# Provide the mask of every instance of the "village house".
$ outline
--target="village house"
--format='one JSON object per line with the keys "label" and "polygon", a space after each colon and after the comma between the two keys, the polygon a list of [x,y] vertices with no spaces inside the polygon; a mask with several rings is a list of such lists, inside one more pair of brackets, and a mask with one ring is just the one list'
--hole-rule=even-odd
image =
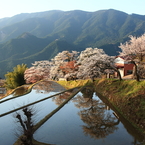
{"label": "village house", "polygon": [[[123,77],[129,75],[133,73],[133,70],[134,64],[131,63],[125,60],[124,59],[124,58],[120,56],[116,56],[116,57],[114,61],[116,67],[119,71],[121,75],[121,77]],[[117,73],[115,73],[115,77],[117,77]]]}
{"label": "village house", "polygon": [[5,94],[6,93],[6,89],[4,88],[0,88],[0,94]]}

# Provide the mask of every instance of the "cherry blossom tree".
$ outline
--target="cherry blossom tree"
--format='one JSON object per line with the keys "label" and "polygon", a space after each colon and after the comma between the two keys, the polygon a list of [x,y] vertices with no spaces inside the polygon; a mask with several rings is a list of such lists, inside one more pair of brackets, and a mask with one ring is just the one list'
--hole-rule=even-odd
{"label": "cherry blossom tree", "polygon": [[[70,51],[63,51],[59,53],[52,59],[51,58],[52,66],[50,70],[50,78],[55,79],[53,80],[64,77],[66,74],[67,73],[73,70],[74,69],[70,67],[73,67],[73,62],[75,62],[76,61],[78,56],[78,52],[76,51],[68,52]],[[66,70],[65,68],[64,70],[64,66],[67,66]]]}
{"label": "cherry blossom tree", "polygon": [[135,77],[136,75],[136,80],[139,81],[138,66],[139,65],[142,63],[145,57],[145,33],[139,37],[132,36],[132,35],[128,37],[131,39],[123,44],[121,43],[119,47],[120,49],[121,47],[122,52],[120,52],[120,55],[124,57],[124,59],[125,59],[133,63],[135,67],[134,72]]}
{"label": "cherry blossom tree", "polygon": [[[104,49],[93,48],[95,49],[91,48],[86,48],[86,50],[82,51],[79,57],[78,63],[77,63],[79,66],[79,68],[77,76],[78,78],[82,79],[91,78],[94,82],[94,78],[98,77],[102,77],[100,76],[105,73],[105,70],[113,70],[118,72],[118,74],[120,74],[118,70],[115,68],[114,64],[113,60],[114,62],[114,57],[110,56],[107,55],[103,50]],[[121,75],[119,75],[120,79],[121,81]]]}
{"label": "cherry blossom tree", "polygon": [[75,72],[78,68],[78,65],[76,65],[76,61],[71,61],[67,62],[60,66],[60,71],[61,69],[63,73],[66,74]]}
{"label": "cherry blossom tree", "polygon": [[98,54],[99,54],[104,51],[97,49],[99,48],[86,48],[85,50],[81,52],[79,58],[78,62],[79,68],[78,72],[77,77],[81,79],[85,79],[89,77],[93,77],[91,76],[95,77],[100,76],[100,69],[95,66],[94,63],[96,62],[95,57],[96,59],[98,55],[99,58]]}
{"label": "cherry blossom tree", "polygon": [[40,80],[44,79],[48,79],[49,77],[49,73],[51,65],[51,62],[50,62],[46,60],[44,61],[36,61],[33,63],[32,64],[33,66],[26,70],[24,74],[24,77],[26,81],[26,83],[34,83]]}
{"label": "cherry blossom tree", "polygon": [[64,76],[64,78],[68,79],[66,80],[70,80],[74,79],[74,81],[77,77],[76,78],[78,68],[78,64],[77,66],[75,59],[74,61],[65,62],[61,67],[60,65],[60,70],[63,72]]}

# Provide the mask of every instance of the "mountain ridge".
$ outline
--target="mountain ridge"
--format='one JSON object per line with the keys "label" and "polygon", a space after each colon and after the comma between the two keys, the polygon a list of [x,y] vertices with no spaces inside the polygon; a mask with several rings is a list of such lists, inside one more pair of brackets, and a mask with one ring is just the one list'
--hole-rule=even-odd
{"label": "mountain ridge", "polygon": [[124,12],[112,9],[107,10],[102,10],[94,12],[90,12],[78,10],[70,11],[61,11],[57,10],[42,12],[23,14],[16,15],[10,18],[0,19],[0,75],[4,75],[8,70],[11,71],[14,66],[20,63],[27,63],[29,67],[32,62],[36,60],[48,60],[50,59],[59,52],[65,50],[71,50],[81,51],[88,47],[93,47],[102,48],[109,55],[118,55],[118,51],[121,51],[118,47],[121,42],[125,42],[128,38],[129,35],[133,35],[138,36],[142,35],[145,31],[145,15],[132,14],[130,15]]}
{"label": "mountain ridge", "polygon": [[[0,34],[0,41],[1,43],[13,38],[15,38],[25,32],[29,32],[38,37],[45,37],[49,35],[54,35],[55,33],[59,34],[59,37],[64,37],[61,35],[65,34],[71,30],[72,30],[72,27],[76,29],[79,25],[79,31],[83,34],[91,28],[95,26],[97,26],[96,31],[98,32],[102,31],[103,28],[106,27],[106,32],[108,27],[109,30],[110,28],[119,32],[119,34],[122,38],[125,34],[121,34],[120,35],[121,31],[125,31],[128,27],[128,22],[129,24],[132,22],[134,23],[132,19],[132,17],[135,19],[140,20],[141,24],[141,21],[145,21],[145,16],[143,15],[139,15],[135,14],[129,15],[126,13],[120,11],[112,10],[114,9],[110,9],[108,10],[102,10],[94,12],[89,12],[77,10],[75,11],[50,11],[38,13],[26,14],[30,16],[28,16],[24,19],[24,14],[20,14],[9,19],[15,19],[12,22],[16,19],[21,18],[18,22],[11,24],[11,23],[5,27],[1,28],[0,30],[2,34]],[[82,37],[81,35],[77,35],[75,42],[79,42],[78,37]],[[95,31],[94,27],[91,32],[95,32]],[[120,32],[117,28],[121,28]],[[1,23],[0,21],[0,25],[1,27]],[[17,17],[19,18],[14,18]]]}

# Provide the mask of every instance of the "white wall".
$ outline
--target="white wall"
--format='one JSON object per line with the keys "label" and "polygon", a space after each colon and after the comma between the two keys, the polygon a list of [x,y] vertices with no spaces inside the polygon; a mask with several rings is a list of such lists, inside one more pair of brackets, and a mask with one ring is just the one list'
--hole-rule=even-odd
{"label": "white wall", "polygon": [[121,75],[122,78],[124,75],[124,68],[120,68],[118,69]]}

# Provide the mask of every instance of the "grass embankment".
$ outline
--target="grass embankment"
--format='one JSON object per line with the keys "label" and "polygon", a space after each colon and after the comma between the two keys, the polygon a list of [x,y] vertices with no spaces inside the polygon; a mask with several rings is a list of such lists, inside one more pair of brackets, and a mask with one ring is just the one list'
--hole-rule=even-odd
{"label": "grass embankment", "polygon": [[71,89],[72,88],[85,86],[92,85],[92,81],[90,80],[77,80],[75,81],[57,81],[57,83],[61,85],[67,89]]}
{"label": "grass embankment", "polygon": [[135,80],[122,80],[122,81],[111,79],[99,79],[95,81],[95,85],[96,91],[107,98],[122,115],[136,127],[141,130],[145,135],[145,81],[142,81],[138,82]]}

